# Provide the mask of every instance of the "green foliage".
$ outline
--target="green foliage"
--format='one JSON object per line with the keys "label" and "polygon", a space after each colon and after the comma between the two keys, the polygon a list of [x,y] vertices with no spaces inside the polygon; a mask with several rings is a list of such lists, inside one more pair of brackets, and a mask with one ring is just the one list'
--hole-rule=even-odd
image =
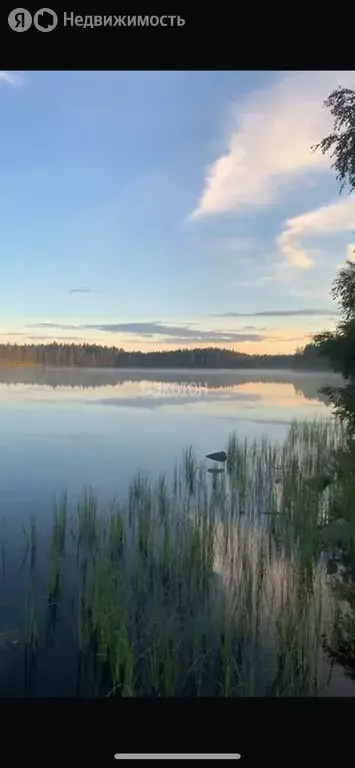
{"label": "green foliage", "polygon": [[[341,373],[346,381],[346,387],[327,389],[327,393],[341,418],[346,420],[351,430],[355,428],[355,266],[354,262],[347,260],[346,265],[339,272],[332,289],[332,296],[338,302],[341,318],[335,332],[325,331],[313,337],[320,354],[328,359],[333,369]],[[330,112],[334,122],[334,131],[314,147],[315,150],[320,149],[323,154],[330,153],[341,191],[348,185],[351,193],[355,188],[355,91],[339,87],[331,93],[324,104]]]}
{"label": "green foliage", "polygon": [[340,372],[346,380],[355,378],[355,315],[354,318],[348,321],[340,323],[334,332],[326,331],[316,335],[314,337],[319,349],[321,355],[325,355],[330,361],[334,370]]}
{"label": "green foliage", "polygon": [[[341,374],[345,380],[345,386],[323,389],[324,393],[328,395],[337,415],[346,425],[348,431],[344,445],[335,455],[335,476],[330,487],[333,498],[330,521],[318,534],[325,545],[333,547],[333,555],[327,566],[328,575],[334,580],[334,590],[339,599],[338,614],[334,623],[334,632],[330,641],[324,641],[324,646],[331,658],[344,666],[353,678],[355,665],[354,641],[355,621],[354,617],[355,541],[355,316],[355,262],[348,260],[340,271],[332,287],[332,296],[338,302],[341,318],[335,332],[325,331],[315,336],[314,340],[320,355],[328,359],[333,369]],[[334,131],[314,148],[325,154],[329,153],[333,160],[332,166],[335,170],[341,192],[347,185],[352,193],[355,188],[355,91],[339,88],[330,94],[324,105],[329,109],[334,121]]]}
{"label": "green foliage", "polygon": [[333,369],[341,374],[345,380],[345,386],[324,388],[323,392],[328,395],[339,417],[347,421],[351,431],[355,426],[355,264],[347,260],[347,267],[341,270],[334,284],[332,292],[334,298],[338,299],[343,317],[334,332],[325,331],[314,336],[314,340],[320,354],[328,359]]}
{"label": "green foliage", "polygon": [[294,365],[295,369],[308,370],[329,370],[331,367],[330,363],[320,353],[319,347],[314,343],[312,342],[305,345],[305,347],[301,349],[297,349],[294,360]]}
{"label": "green foliage", "polygon": [[334,158],[332,165],[336,173],[336,177],[340,184],[340,189],[342,192],[346,185],[350,185],[350,190],[354,190],[355,186],[355,91],[345,88],[337,87],[324,102],[324,106],[329,109],[334,121],[334,129],[332,133],[326,137],[314,147],[314,151],[320,149],[323,154],[330,153],[330,157]]}
{"label": "green foliage", "polygon": [[341,311],[346,321],[349,321],[355,317],[355,262],[347,261],[346,266],[340,270],[338,277],[336,278],[332,292],[333,297],[339,302]]}

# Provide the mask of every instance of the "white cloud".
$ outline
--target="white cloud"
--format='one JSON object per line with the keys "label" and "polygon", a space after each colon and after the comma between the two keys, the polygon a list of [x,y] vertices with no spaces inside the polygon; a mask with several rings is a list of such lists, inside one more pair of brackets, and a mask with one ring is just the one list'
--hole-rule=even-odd
{"label": "white cloud", "polygon": [[347,259],[350,261],[355,262],[355,243],[351,243],[353,244],[349,244],[347,248]]}
{"label": "white cloud", "polygon": [[0,84],[3,83],[16,86],[22,84],[22,79],[19,73],[13,72],[0,71]]}
{"label": "white cloud", "polygon": [[[347,232],[355,230],[355,196],[349,196],[343,200],[324,206],[302,215],[287,220],[283,231],[277,239],[277,245],[286,266],[301,270],[306,270],[310,268],[313,262],[311,257],[312,253],[304,248],[301,241],[306,237],[313,237]],[[347,246],[349,251],[351,246]]]}
{"label": "white cloud", "polygon": [[[243,105],[236,108],[236,128],[230,139],[227,151],[206,169],[204,189],[196,207],[189,218],[193,219],[236,211],[248,206],[266,205],[275,201],[283,188],[293,180],[296,175],[327,170],[330,161],[319,152],[311,152],[311,146],[319,142],[332,126],[331,115],[321,106],[331,90],[339,85],[350,87],[355,87],[355,72],[302,72],[288,75],[272,87],[252,94]],[[306,266],[303,254],[293,254],[299,264]]]}

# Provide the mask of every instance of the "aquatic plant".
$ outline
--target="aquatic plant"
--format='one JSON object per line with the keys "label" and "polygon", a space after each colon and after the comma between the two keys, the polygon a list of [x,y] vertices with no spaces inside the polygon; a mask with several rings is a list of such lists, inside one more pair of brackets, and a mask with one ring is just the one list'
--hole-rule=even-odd
{"label": "aquatic plant", "polygon": [[[171,479],[161,475],[155,484],[139,473],[132,481],[126,505],[114,501],[103,510],[91,489],[85,493],[73,515],[66,498],[55,508],[49,561],[48,596],[49,625],[52,636],[57,624],[66,620],[74,639],[80,673],[98,696],[291,696],[320,694],[328,673],[324,653],[324,637],[332,636],[335,607],[328,586],[322,532],[330,522],[337,492],[333,484],[315,488],[308,480],[332,472],[332,458],[341,443],[341,431],[335,422],[322,420],[311,423],[293,423],[285,442],[273,445],[267,438],[249,443],[231,435],[226,449],[226,472],[215,476],[212,483],[205,461],[199,463],[191,448],[185,451],[180,466],[176,466]],[[32,610],[27,609],[27,645],[38,658],[38,627]],[[30,534],[31,551],[38,549],[33,521]],[[73,623],[64,612],[67,605],[73,604]]]}

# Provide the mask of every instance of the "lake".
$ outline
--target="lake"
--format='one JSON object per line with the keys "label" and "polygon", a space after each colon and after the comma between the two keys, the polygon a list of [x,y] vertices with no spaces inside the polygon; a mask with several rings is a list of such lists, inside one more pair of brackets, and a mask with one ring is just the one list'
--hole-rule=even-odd
{"label": "lake", "polygon": [[70,495],[78,495],[85,486],[90,486],[102,496],[124,495],[134,472],[140,470],[154,476],[164,471],[169,472],[185,446],[191,445],[199,457],[224,447],[230,433],[236,431],[240,437],[259,437],[265,433],[277,441],[283,438],[292,419],[312,419],[327,412],[327,399],[318,390],[338,378],[331,374],[300,373],[288,371],[174,370],[125,371],[94,369],[0,368],[0,515],[44,514],[53,501],[53,494],[67,490]]}
{"label": "lake", "polygon": [[[138,470],[155,482],[163,472],[171,477],[174,463],[180,461],[185,447],[191,446],[198,459],[203,460],[206,454],[226,448],[230,434],[235,432],[239,438],[260,438],[265,435],[274,442],[284,440],[292,420],[309,420],[329,414],[326,396],[319,391],[323,386],[340,381],[336,375],[287,371],[243,370],[141,370],[25,368],[2,368],[0,372],[0,538],[2,550],[0,568],[0,695],[57,695],[72,696],[78,693],[72,659],[59,670],[65,644],[68,655],[74,654],[72,630],[64,622],[53,645],[46,643],[45,657],[40,664],[38,688],[24,687],[22,656],[20,660],[16,629],[23,619],[23,602],[28,582],[28,524],[32,516],[36,518],[38,552],[45,541],[52,524],[53,499],[66,491],[72,501],[80,498],[84,489],[90,487],[103,502],[115,498],[125,500],[132,477]],[[336,663],[325,695],[353,696],[355,688]],[[36,590],[43,598],[47,589],[46,557],[37,556]],[[84,685],[81,695],[92,695],[91,688]]]}

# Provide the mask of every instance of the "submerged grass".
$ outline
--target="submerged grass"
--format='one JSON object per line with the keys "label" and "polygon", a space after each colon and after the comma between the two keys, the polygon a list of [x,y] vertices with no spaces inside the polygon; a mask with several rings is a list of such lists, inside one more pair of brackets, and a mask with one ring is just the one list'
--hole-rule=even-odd
{"label": "submerged grass", "polygon": [[26,687],[33,688],[36,680],[36,675],[38,656],[38,627],[36,611],[33,600],[26,599],[25,608],[25,619],[24,642],[25,684]]}
{"label": "submerged grass", "polygon": [[[331,469],[331,458],[343,439],[340,426],[326,420],[309,423],[293,423],[284,444],[272,444],[265,438],[249,443],[232,436],[228,442],[226,472],[210,478],[204,464],[199,465],[191,449],[186,450],[180,467],[175,468],[171,481],[162,475],[154,486],[139,474],[132,481],[126,508],[113,501],[108,510],[101,510],[92,491],[84,495],[71,522],[71,541],[68,536],[68,507],[66,497],[54,513],[49,578],[49,606],[56,606],[59,600],[66,550],[75,545],[75,578],[71,580],[75,610],[75,643],[83,676],[91,682],[95,696],[291,696],[320,694],[327,674],[323,653],[324,637],[331,634],[335,610],[327,586],[321,534],[331,520],[337,491],[332,488],[320,492],[309,486],[308,481]],[[37,623],[31,609],[27,609],[27,641],[32,660],[38,649]],[[31,563],[36,556],[36,536],[34,521],[31,526]]]}

